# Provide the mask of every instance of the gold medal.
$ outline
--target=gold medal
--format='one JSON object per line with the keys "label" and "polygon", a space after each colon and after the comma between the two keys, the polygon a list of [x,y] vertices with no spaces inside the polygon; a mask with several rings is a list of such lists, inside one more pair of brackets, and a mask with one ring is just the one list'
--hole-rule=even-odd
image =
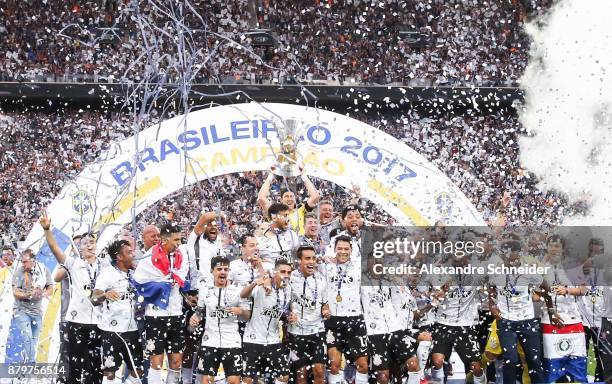
{"label": "gold medal", "polygon": [[593,304],[595,304],[597,300],[597,298],[594,294],[592,297],[591,295],[591,300]]}
{"label": "gold medal", "polygon": [[514,297],[513,296],[511,300],[513,303],[517,303],[519,300],[519,298],[515,296]]}
{"label": "gold medal", "polygon": [[343,299],[341,295],[337,295],[336,298],[336,302],[341,302]]}
{"label": "gold medal", "polygon": [[91,290],[87,289],[84,290],[84,294],[86,297],[90,297],[91,295]]}

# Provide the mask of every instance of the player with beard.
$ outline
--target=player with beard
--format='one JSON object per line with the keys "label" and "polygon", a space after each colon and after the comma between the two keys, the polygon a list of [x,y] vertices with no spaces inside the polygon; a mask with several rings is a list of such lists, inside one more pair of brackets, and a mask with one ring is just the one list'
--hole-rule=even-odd
{"label": "player with beard", "polygon": [[[408,372],[407,384],[418,384],[423,373],[419,368],[418,361],[414,351],[413,340],[404,328],[400,316],[393,299],[394,291],[397,287],[383,285],[383,280],[374,278],[371,280],[377,282],[376,286],[364,285],[361,289],[361,301],[363,308],[367,332],[370,364],[370,368],[375,372],[377,383],[386,384],[390,382],[390,370],[393,365],[397,365],[401,369],[406,368]],[[373,263],[370,267],[370,276],[374,276],[372,272]]]}
{"label": "player with beard", "polygon": [[326,256],[329,260],[335,256],[334,248],[335,240],[338,236],[348,236],[351,240],[351,261],[352,261],[358,264],[361,262],[361,230],[364,225],[364,221],[358,206],[355,204],[351,204],[342,209],[341,216],[342,224],[346,230],[340,232],[331,238],[329,247],[326,251]]}
{"label": "player with beard", "polygon": [[242,361],[241,338],[238,327],[239,318],[246,319],[250,318],[250,310],[241,307],[243,302],[240,296],[240,288],[229,283],[229,260],[221,255],[211,258],[211,265],[214,282],[200,288],[197,312],[190,318],[190,327],[197,327],[201,321],[205,318],[204,333],[199,354],[198,372],[202,377],[202,384],[212,383],[222,363],[227,384],[239,384],[242,374]]}
{"label": "player with beard", "polygon": [[276,384],[286,383],[289,378],[289,350],[281,343],[280,332],[281,322],[287,315],[291,298],[291,290],[288,284],[292,269],[291,265],[286,260],[280,259],[276,262],[273,276],[271,280],[268,274],[252,282],[243,289],[240,295],[244,298],[249,298],[253,299],[252,315],[246,327],[244,335],[243,351],[246,364],[246,369],[243,380],[246,384],[251,384],[256,377],[262,378],[266,375],[271,375],[275,380]]}
{"label": "player with beard", "polygon": [[[478,340],[478,309],[480,298],[480,290],[485,280],[475,275],[466,275],[458,273],[451,275],[442,275],[428,276],[429,282],[436,290],[432,293],[432,300],[439,300],[437,315],[432,334],[433,346],[431,359],[433,367],[432,372],[432,379],[440,381],[444,380],[443,367],[444,361],[450,356],[454,347],[466,367],[470,367],[473,374],[475,384],[485,383],[486,379],[480,362],[481,352]],[[452,267],[466,267],[469,263],[469,257],[452,254],[448,262]]]}
{"label": "player with beard", "polygon": [[334,260],[321,266],[322,272],[326,279],[328,290],[327,300],[331,314],[330,318],[325,321],[326,335],[330,370],[329,379],[329,384],[340,384],[343,376],[339,370],[343,353],[348,362],[356,364],[357,371],[355,379],[355,384],[366,384],[368,380],[368,350],[366,326],[364,322],[360,291],[361,285],[361,264],[351,261],[351,239],[347,236],[337,236],[335,240],[335,250],[336,256]]}
{"label": "player with beard", "polygon": [[223,213],[206,212],[201,214],[188,238],[186,247],[190,262],[189,279],[194,282],[190,291],[184,293],[185,343],[181,373],[183,384],[190,384],[193,380],[193,371],[194,363],[204,330],[202,323],[194,329],[189,329],[189,320],[194,313],[194,309],[197,305],[197,288],[201,285],[205,285],[212,281],[210,262],[213,257],[226,255],[222,238],[219,233],[219,222],[224,220]]}
{"label": "player with beard", "polygon": [[290,228],[288,219],[289,211],[289,207],[282,203],[273,203],[268,210],[268,215],[272,220],[270,225],[263,234],[263,236],[258,238],[260,253],[262,260],[273,263],[281,257],[292,262],[293,260],[293,253],[299,246],[299,239],[297,233]]}
{"label": "player with beard", "polygon": [[220,221],[223,220],[223,215],[215,212],[204,212],[199,218],[193,230],[190,234],[187,241],[187,247],[192,265],[189,268],[198,272],[198,276],[192,276],[192,280],[197,277],[197,281],[206,280],[212,280],[210,265],[210,260],[216,256],[227,256],[223,244],[222,236],[220,236],[219,231]]}
{"label": "player with beard", "polygon": [[299,268],[292,273],[290,278],[291,292],[291,312],[288,318],[289,325],[288,329],[287,344],[290,350],[290,358],[296,377],[297,384],[306,384],[308,377],[308,372],[311,368],[315,384],[322,384],[324,380],[324,373],[326,361],[324,331],[324,320],[330,317],[329,307],[327,303],[327,287],[324,276],[316,270],[317,259],[314,248],[309,246],[302,246],[297,249],[297,256],[299,260]]}
{"label": "player with beard", "polygon": [[129,281],[130,276],[135,267],[134,262],[134,252],[132,246],[125,240],[117,240],[109,245],[108,250],[113,266],[104,269],[98,277],[92,297],[93,305],[100,305],[101,311],[101,319],[98,326],[102,332],[102,368],[105,376],[103,383],[112,384],[122,382],[114,376],[116,372],[124,362],[130,373],[125,383],[136,384],[143,373],[142,368],[143,354],[142,343],[135,319],[135,292]]}
{"label": "player with beard", "polygon": [[[497,333],[503,357],[503,382],[514,382],[517,378],[517,372],[521,372],[521,363],[518,350],[519,342],[526,359],[530,378],[532,383],[541,383],[545,381],[541,357],[541,335],[539,331],[539,322],[535,314],[532,293],[534,289],[538,289],[543,282],[542,275],[514,274],[497,274],[489,276],[489,307],[493,315],[497,320]],[[510,267],[517,267],[526,264],[521,255],[522,246],[518,240],[508,240],[502,244],[500,255],[504,265]]]}
{"label": "player with beard", "polygon": [[59,246],[51,230],[51,220],[44,211],[39,221],[44,231],[45,238],[58,263],[64,268],[55,275],[61,279],[68,275],[70,282],[70,301],[67,313],[67,328],[66,332],[68,341],[69,369],[67,383],[100,383],[102,379],[102,372],[99,364],[101,360],[101,348],[100,331],[97,325],[100,319],[100,313],[99,308],[93,306],[90,300],[97,279],[103,269],[109,265],[108,259],[96,257],[96,238],[91,234],[84,235],[79,244],[80,257],[74,257],[65,255]]}
{"label": "player with beard", "polygon": [[[300,168],[302,172],[300,176],[308,193],[308,199],[303,203],[296,207],[296,198],[294,193],[287,189],[281,189],[281,203],[285,204],[288,208],[288,221],[290,228],[294,230],[298,235],[304,235],[304,222],[305,214],[313,210],[316,206],[319,200],[319,193],[315,186]],[[272,204],[268,198],[271,184],[275,177],[274,173],[270,173],[262,185],[258,194],[257,201],[263,212],[268,212]]]}
{"label": "player with beard", "polygon": [[187,278],[189,267],[189,259],[185,252],[179,248],[182,240],[180,228],[172,224],[166,224],[160,229],[161,237],[161,242],[150,249],[147,253],[146,257],[139,261],[132,281],[136,288],[140,300],[147,304],[145,311],[145,333],[146,337],[145,348],[150,355],[150,367],[148,375],[148,384],[158,384],[162,383],[161,370],[165,353],[168,360],[167,384],[176,384],[180,381],[182,362],[182,354],[185,343],[183,329],[183,299],[182,292],[189,289]]}

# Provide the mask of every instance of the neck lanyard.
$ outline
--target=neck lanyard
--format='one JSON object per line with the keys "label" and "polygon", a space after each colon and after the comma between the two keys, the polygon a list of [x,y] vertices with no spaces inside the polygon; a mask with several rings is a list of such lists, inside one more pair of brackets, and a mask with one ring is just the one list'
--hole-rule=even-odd
{"label": "neck lanyard", "polygon": [[280,249],[280,254],[283,255],[285,251],[284,250],[281,243],[280,238],[280,232],[276,232],[275,230],[275,233],[276,239]]}
{"label": "neck lanyard", "polygon": [[243,259],[242,260],[245,264],[250,273],[250,283],[254,281],[254,269],[249,262]]}
{"label": "neck lanyard", "polygon": [[276,300],[277,306],[281,311],[283,314],[286,313],[287,309],[287,305],[288,301],[286,289],[283,289],[283,301],[281,306],[280,297],[280,292],[281,288],[276,286],[273,281],[273,287],[275,291],[276,295]]}
{"label": "neck lanyard", "polygon": [[224,307],[225,309],[228,305],[227,297],[227,293],[223,294],[223,293],[224,288],[219,287],[218,290],[218,299],[217,308],[220,308],[221,300],[221,296],[223,295],[224,305],[223,309]]}
{"label": "neck lanyard", "polygon": [[[313,299],[314,304],[318,303],[317,302],[318,296],[318,283],[316,278],[313,274],[312,276],[313,278],[315,283],[315,287],[314,291],[310,288]],[[307,282],[307,278],[311,276],[305,276],[300,270],[300,272],[304,278],[303,289],[303,294],[305,297],[306,288],[308,284]]]}
{"label": "neck lanyard", "polygon": [[95,286],[95,282],[100,271],[100,262],[98,258],[96,258],[96,267],[93,275],[92,277],[91,270],[91,264],[90,264],[86,262],[87,271],[90,283],[90,288],[91,290]]}
{"label": "neck lanyard", "polygon": [[590,278],[591,282],[591,287],[594,289],[597,285],[597,270],[594,266],[592,269]]}
{"label": "neck lanyard", "polygon": [[339,302],[342,298],[341,293],[341,289],[343,282],[343,281],[347,274],[350,266],[350,263],[345,263],[347,264],[344,264],[345,269],[342,269],[340,265],[336,265],[338,278],[337,291],[337,296],[336,300]]}
{"label": "neck lanyard", "polygon": [[[554,281],[553,286],[559,284],[557,272],[557,267],[555,264],[553,267],[554,279]],[[556,311],[557,305],[557,300],[558,296],[559,295],[555,294],[553,306]]]}
{"label": "neck lanyard", "polygon": [[512,301],[515,302],[519,299],[515,297],[516,293],[516,289],[515,287],[519,278],[520,278],[521,274],[519,274],[514,280],[514,284],[510,284],[510,275],[506,275],[506,297],[507,307],[509,311],[510,309],[510,299],[507,293],[508,293],[508,289],[510,286],[510,294],[512,297]]}
{"label": "neck lanyard", "polygon": [[516,288],[515,288],[519,278],[523,275],[519,274],[518,274],[514,280],[514,283],[511,284],[510,281],[510,275],[506,275],[506,290],[510,289],[511,294],[514,295],[516,294]]}
{"label": "neck lanyard", "polygon": [[[379,302],[380,308],[384,308],[385,300],[386,302],[385,297],[383,291],[382,285],[382,281],[383,280],[379,279],[379,298],[380,298]],[[390,289],[389,287],[389,291],[390,293]]]}

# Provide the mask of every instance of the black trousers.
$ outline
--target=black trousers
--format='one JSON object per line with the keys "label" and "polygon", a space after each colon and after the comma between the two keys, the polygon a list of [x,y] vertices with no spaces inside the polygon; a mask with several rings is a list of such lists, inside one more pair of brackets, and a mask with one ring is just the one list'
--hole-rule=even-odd
{"label": "black trousers", "polygon": [[67,383],[72,384],[101,384],[103,376],[102,369],[102,364],[100,331],[96,324],[81,324],[68,322],[67,333],[68,338],[69,364]]}
{"label": "black trousers", "polygon": [[599,350],[602,363],[603,371],[603,378],[606,383],[612,383],[612,318],[602,318],[602,328],[599,336]]}
{"label": "black trousers", "polygon": [[57,379],[58,383],[63,384],[67,383],[68,376],[69,370],[69,362],[68,333],[67,329],[69,324],[66,322],[60,322],[59,326],[60,338],[60,342],[58,356],[58,363],[61,368],[59,371],[58,377]]}

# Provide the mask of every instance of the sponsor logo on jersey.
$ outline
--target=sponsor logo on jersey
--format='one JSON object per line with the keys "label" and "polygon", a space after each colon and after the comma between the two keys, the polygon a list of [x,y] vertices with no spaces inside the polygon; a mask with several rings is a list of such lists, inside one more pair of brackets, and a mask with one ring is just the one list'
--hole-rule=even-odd
{"label": "sponsor logo on jersey", "polygon": [[307,297],[303,295],[301,295],[296,298],[296,303],[300,306],[306,309],[315,309],[316,307],[316,302],[310,298]]}
{"label": "sponsor logo on jersey", "polygon": [[379,304],[384,305],[384,303],[391,300],[391,294],[388,290],[382,291],[384,292],[377,291],[369,294],[370,302],[370,303],[374,304],[375,303]]}
{"label": "sponsor logo on jersey", "polygon": [[231,313],[231,312],[223,308],[219,307],[218,306],[215,310],[211,311],[210,317],[219,319],[223,319],[235,316]]}
{"label": "sponsor logo on jersey", "polygon": [[[350,284],[354,282],[356,280],[351,276],[344,276],[343,280],[342,278],[342,283],[345,284]],[[340,276],[333,276],[329,278],[330,283],[338,283],[340,280]]]}
{"label": "sponsor logo on jersey", "polygon": [[447,298],[464,298],[462,299],[468,298],[472,295],[474,291],[471,289],[466,289],[463,287],[456,287],[449,289],[449,290],[446,295]]}
{"label": "sponsor logo on jersey", "polygon": [[280,319],[283,314],[283,313],[278,306],[274,305],[276,306],[264,308],[262,311],[262,315],[265,316],[275,319]]}

